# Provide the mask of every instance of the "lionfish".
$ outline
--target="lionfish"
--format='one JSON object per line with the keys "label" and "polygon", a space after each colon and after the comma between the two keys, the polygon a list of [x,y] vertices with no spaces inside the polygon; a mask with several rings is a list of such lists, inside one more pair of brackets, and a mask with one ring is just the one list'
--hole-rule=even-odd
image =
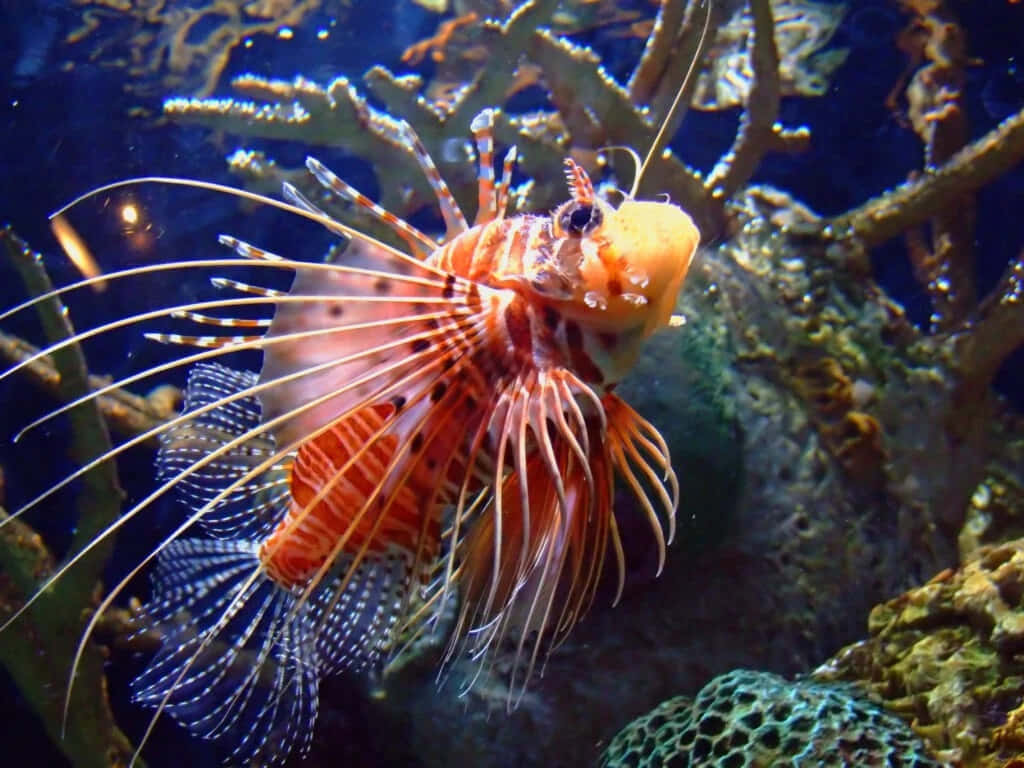
{"label": "lionfish", "polygon": [[[635,362],[645,339],[668,323],[700,238],[691,217],[673,203],[634,200],[643,171],[661,139],[661,131],[619,206],[599,196],[583,167],[565,160],[569,199],[548,215],[507,215],[516,149],[508,150],[496,180],[491,110],[484,110],[471,124],[479,159],[477,216],[471,227],[417,135],[404,123],[399,129],[435,192],[447,232],[439,241],[373,203],[312,157],[306,167],[321,185],[388,225],[408,247],[402,251],[332,219],[287,183],[284,202],[201,181],[152,177],[116,182],[82,197],[143,181],[188,185],[258,200],[318,223],[348,241],[343,253],[320,263],[292,260],[223,234],[233,257],[165,263],[88,278],[22,304],[18,309],[87,285],[153,271],[238,266],[293,273],[288,292],[220,276],[213,283],[237,296],[154,309],[79,333],[31,358],[142,320],[174,316],[221,329],[224,335],[148,333],[149,338],[200,350],[104,386],[34,422],[30,428],[89,399],[181,365],[191,365],[182,413],[88,463],[15,512],[19,516],[92,468],[157,435],[159,486],[120,517],[96,542],[172,492],[189,511],[185,519],[106,596],[85,629],[75,667],[97,620],[135,575],[155,561],[152,595],[141,619],[162,636],[162,647],[132,686],[136,701],[165,713],[200,737],[217,740],[233,763],[275,764],[310,745],[320,679],[345,669],[382,666],[406,638],[437,624],[446,604],[457,605],[442,664],[468,653],[484,666],[504,646],[511,655],[510,705],[541,659],[563,640],[592,603],[606,559],[617,565],[617,602],[624,582],[624,554],[612,505],[616,482],[633,491],[657,541],[660,572],[672,534],[679,487],[659,431],[612,391]],[[233,370],[215,359],[240,350],[260,350],[263,357],[260,373]],[[271,308],[270,318],[229,317],[225,309]],[[85,552],[70,558],[51,578],[60,578]]]}

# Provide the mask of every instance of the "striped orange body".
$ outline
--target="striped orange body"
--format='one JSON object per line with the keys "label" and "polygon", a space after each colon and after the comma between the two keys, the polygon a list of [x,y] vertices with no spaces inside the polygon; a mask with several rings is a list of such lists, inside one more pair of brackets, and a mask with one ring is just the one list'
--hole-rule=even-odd
{"label": "striped orange body", "polygon": [[[629,371],[645,337],[665,323],[689,261],[678,261],[676,239],[689,249],[697,242],[691,222],[679,209],[663,204],[628,201],[616,210],[595,195],[583,170],[570,164],[572,199],[551,216],[486,217],[425,255],[424,266],[446,276],[436,299],[455,302],[457,289],[471,325],[455,312],[412,327],[430,336],[398,347],[394,355],[424,355],[440,368],[436,380],[378,398],[364,397],[358,410],[345,413],[298,447],[291,469],[291,504],[288,514],[261,545],[259,554],[269,577],[287,588],[303,586],[334,561],[357,562],[368,555],[398,553],[423,572],[441,551],[441,509],[488,485],[500,496],[526,489],[507,502],[503,514],[529,519],[531,505],[568,504],[562,482],[538,476],[537,466],[573,467],[573,504],[583,509],[596,505],[608,518],[612,468],[628,459],[607,454],[593,471],[604,479],[598,489],[589,478],[581,491],[581,466],[571,447],[603,440],[604,394]],[[605,522],[596,528],[533,510],[533,517],[551,527],[568,526],[565,535],[587,542],[589,577],[581,601],[593,593],[594,571],[610,530]],[[505,584],[508,602],[526,577],[521,568],[489,577]],[[542,433],[553,425],[576,436],[563,444]],[[480,525],[471,550],[496,546],[481,543],[494,529]],[[414,432],[402,425],[408,409],[416,409]],[[409,382],[418,376],[399,359],[395,364]],[[375,284],[374,292],[391,296],[389,284]],[[523,554],[538,544],[525,539],[518,544]],[[505,525],[508,532],[525,524],[510,518]],[[318,355],[331,343],[319,339]],[[420,390],[419,402],[408,402]],[[485,562],[478,554],[468,560]]]}
{"label": "striped orange body", "polygon": [[[385,554],[388,545],[414,552],[424,521],[417,499],[430,495],[429,489],[420,487],[412,480],[396,488],[389,499],[381,498],[378,515],[365,516],[352,525],[352,515],[375,490],[379,479],[393,463],[398,442],[394,436],[386,435],[373,442],[357,461],[351,461],[360,446],[365,445],[393,414],[394,406],[384,405],[364,409],[303,444],[290,469],[291,504],[286,516],[260,547],[260,557],[269,577],[280,584],[290,586],[304,585],[323,564],[341,538],[346,537],[343,551],[353,553],[364,551],[375,554]],[[439,540],[439,518],[432,516],[426,521],[432,541]]]}

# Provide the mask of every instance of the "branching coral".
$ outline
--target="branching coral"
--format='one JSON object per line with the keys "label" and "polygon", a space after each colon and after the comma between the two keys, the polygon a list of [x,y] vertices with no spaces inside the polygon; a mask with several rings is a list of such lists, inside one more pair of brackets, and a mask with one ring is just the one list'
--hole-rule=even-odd
{"label": "branching coral", "polygon": [[[504,22],[485,21],[478,33],[485,54],[471,80],[449,99],[429,101],[418,93],[423,83],[415,77],[398,78],[382,66],[371,67],[364,79],[368,90],[385,105],[390,115],[410,123],[439,162],[461,203],[471,208],[473,168],[466,154],[445,151],[447,140],[467,134],[470,121],[482,108],[506,103],[511,66],[536,66],[555,110],[516,115],[500,114],[496,128],[499,140],[521,146],[521,170],[533,179],[532,186],[521,191],[520,205],[539,209],[553,204],[563,195],[553,173],[566,153],[576,155],[592,168],[597,161],[596,148],[610,144],[650,147],[660,120],[686,72],[685,62],[696,53],[702,59],[710,44],[696,51],[704,16],[697,3],[685,15],[683,2],[664,2],[645,54],[625,90],[613,80],[592,51],[575,45],[545,28],[559,6],[554,0],[533,0],[520,4]],[[398,213],[408,215],[427,200],[409,179],[416,179],[408,149],[389,157],[373,151],[372,142],[394,142],[393,126],[375,119],[349,119],[347,104],[364,101],[349,81],[338,81],[325,88],[300,79],[291,85],[246,75],[232,84],[246,100],[168,100],[164,113],[173,120],[196,123],[242,135],[291,139],[344,148],[370,160],[375,166],[383,202]],[[706,180],[670,153],[656,153],[641,188],[670,194],[692,213],[710,237],[723,229],[725,200],[748,181],[766,151],[791,151],[806,145],[806,130],[789,131],[776,124],[781,93],[772,8],[768,0],[753,0],[752,78],[745,95],[748,103],[734,147]],[[666,31],[682,16],[687,18],[679,37]],[[319,109],[310,105],[314,92]]]}
{"label": "branching coral", "polygon": [[90,57],[103,63],[125,68],[131,80],[129,87],[149,91],[160,89],[184,90],[196,96],[210,95],[216,87],[233,49],[248,37],[264,34],[275,34],[282,28],[300,24],[305,17],[320,7],[322,0],[213,0],[195,7],[158,0],[74,0],[74,5],[83,6],[82,25],[67,36],[68,43],[95,42]]}
{"label": "branching coral", "polygon": [[[21,614],[18,625],[0,634],[0,659],[44,723],[53,740],[76,766],[87,768],[110,768],[127,763],[134,750],[116,725],[108,703],[101,653],[95,647],[86,648],[76,675],[65,729],[63,707],[70,662],[87,613],[93,606],[94,592],[114,543],[110,536],[96,544],[75,566],[74,577],[60,580]],[[40,536],[20,519],[10,520],[4,515],[0,538],[0,620],[9,620],[23,605],[24,599],[35,592],[54,572],[53,559]],[[76,511],[77,526],[70,552],[78,553],[118,517],[121,497],[115,466],[107,461],[84,474]],[[86,403],[71,410],[72,438],[69,452],[82,465],[110,448],[106,425],[95,404]],[[35,296],[53,289],[41,265],[42,257],[34,252],[8,228],[0,232],[0,241],[9,260],[17,267],[28,290]],[[55,388],[63,399],[72,400],[88,391],[88,373],[78,347],[72,346],[53,353],[53,364],[59,377]],[[39,304],[40,319],[49,342],[55,343],[74,333],[56,298]]]}
{"label": "branching coral", "polygon": [[[166,385],[157,387],[144,398],[122,389],[114,389],[99,397],[98,406],[108,426],[114,431],[127,436],[134,436],[148,431],[170,416],[181,399],[180,389]],[[59,399],[67,396],[61,386],[60,371],[48,357],[34,359],[24,370],[40,389]],[[18,364],[31,358],[40,350],[24,340],[14,336],[0,332],[0,357],[12,364]],[[98,390],[108,385],[109,381],[102,377],[90,375],[88,381],[90,389]],[[155,439],[150,445],[156,446]]]}
{"label": "branching coral", "polygon": [[[846,60],[847,50],[837,48],[821,51],[827,46],[846,12],[846,5],[817,3],[806,0],[772,0],[771,7],[775,23],[775,40],[779,53],[778,72],[780,89],[783,95],[821,96],[826,92],[831,75]],[[756,73],[749,64],[748,51],[751,37],[755,34],[756,21],[749,8],[741,4],[730,20],[718,29],[713,45],[715,51],[710,65],[702,72],[694,93],[694,106],[703,109],[718,109],[745,105]]]}

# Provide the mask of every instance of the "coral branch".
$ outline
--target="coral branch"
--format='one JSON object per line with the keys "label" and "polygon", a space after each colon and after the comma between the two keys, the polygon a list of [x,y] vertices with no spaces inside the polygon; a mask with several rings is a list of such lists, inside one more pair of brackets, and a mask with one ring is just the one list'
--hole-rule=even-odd
{"label": "coral branch", "polygon": [[[107,701],[100,654],[88,647],[76,672],[67,729],[63,725],[63,696],[66,666],[74,651],[86,614],[92,604],[94,589],[113,547],[112,536],[94,546],[75,568],[74,578],[65,578],[48,590],[19,620],[19,627],[0,635],[0,658],[46,725],[53,739],[77,766],[102,766],[122,764],[132,755],[131,746],[115,725]],[[0,531],[0,562],[10,580],[5,586],[2,605],[8,616],[19,607],[19,597],[33,593],[47,576],[53,561],[39,537],[19,520],[9,520]],[[121,495],[114,462],[104,462],[84,475],[76,505],[76,530],[71,550],[78,553],[119,515]],[[95,403],[87,401],[69,413],[72,430],[70,453],[81,466],[111,448],[106,426]],[[0,234],[4,249],[33,296],[51,291],[52,285],[42,266],[41,256],[33,251],[7,227]],[[88,392],[88,373],[80,349],[75,344],[52,354],[61,399],[73,400]],[[60,342],[74,333],[59,301],[53,298],[36,305],[44,331],[50,343]]]}
{"label": "coral branch", "polygon": [[666,0],[661,5],[651,33],[646,43],[643,54],[628,83],[628,89],[631,100],[635,103],[645,103],[650,99],[664,75],[670,55],[677,42],[678,32],[688,5],[687,0]]}
{"label": "coral branch", "polygon": [[[133,80],[127,88],[145,93],[154,89],[156,79],[162,87],[187,90],[198,96],[206,96],[214,91],[235,47],[244,40],[261,35],[273,35],[299,24],[320,7],[322,0],[213,0],[181,6],[164,2],[125,2],[121,0],[73,0],[73,5],[84,7],[81,26],[68,34],[66,42],[77,43],[91,37],[108,20],[110,31],[102,30],[97,34],[91,59],[104,58],[108,66],[125,68]],[[123,55],[111,57],[113,50]]]}
{"label": "coral branch", "polygon": [[[701,70],[706,50],[717,49],[722,33],[718,17],[736,9],[734,4],[712,11],[708,36],[704,36],[704,5],[665,1],[643,57],[625,90],[604,70],[597,54],[549,30],[560,4],[555,0],[528,0],[519,4],[503,22],[488,20],[472,27],[471,42],[476,71],[432,101],[423,96],[439,90],[416,76],[398,77],[383,66],[372,66],[363,77],[368,90],[386,107],[387,113],[372,109],[347,79],[340,78],[325,87],[300,78],[290,83],[247,75],[233,81],[242,99],[168,99],[163,110],[169,118],[240,134],[342,148],[372,162],[381,192],[379,203],[398,215],[409,216],[433,198],[395,129],[397,119],[409,122],[438,162],[457,200],[470,213],[475,202],[475,171],[465,152],[453,151],[452,139],[467,134],[470,122],[482,108],[504,105],[515,86],[514,72],[527,69],[546,86],[555,109],[520,115],[496,114],[495,133],[500,142],[521,147],[519,169],[533,180],[517,190],[517,204],[534,209],[549,207],[563,195],[556,171],[567,152],[585,164],[593,164],[598,147],[623,144],[645,153],[653,146],[658,118],[678,92],[691,65]],[[642,180],[639,194],[666,193],[691,213],[708,239],[723,232],[726,200],[748,181],[765,152],[801,150],[808,140],[807,130],[785,131],[775,123],[782,93],[822,92],[826,75],[842,58],[830,57],[827,64],[811,60],[830,38],[844,10],[800,0],[757,1],[753,13],[737,12],[727,26],[725,60],[712,62],[711,71],[741,82],[735,97],[747,107],[732,151],[720,160],[709,183],[669,152],[656,148]],[[259,168],[235,164],[256,185],[293,173],[260,156]],[[663,135],[672,135],[686,108],[677,111]],[[704,75],[687,84],[688,91],[696,92]],[[346,220],[356,212],[332,209]],[[706,94],[700,98],[702,106],[717,102]],[[690,92],[681,94],[684,107],[691,100]]]}
{"label": "coral branch", "polygon": [[[839,3],[817,3],[810,0],[771,0],[775,43],[779,55],[778,78],[782,95],[821,96],[827,93],[830,75],[845,61],[848,51],[842,48],[823,49],[833,37],[846,11],[846,5]],[[724,14],[733,13],[726,24],[718,25],[713,44],[714,54],[701,72],[693,99],[693,106],[699,109],[717,110],[740,106],[747,102],[752,81],[752,70],[748,63],[748,52],[756,23],[746,1],[711,3]]]}
{"label": "coral branch", "polygon": [[[925,4],[904,3],[915,15],[900,36],[900,47],[916,62],[928,61],[914,73],[905,90],[908,121],[924,144],[926,164],[931,168],[947,161],[967,143],[968,130],[963,89],[966,79],[966,36],[942,1]],[[929,235],[915,229],[907,233],[907,246],[916,277],[931,299],[933,328],[940,331],[953,329],[965,320],[976,303],[973,244],[974,240],[975,202],[972,194],[967,193],[946,201],[946,207],[931,219]]]}
{"label": "coral branch", "polygon": [[[542,67],[553,101],[566,122],[574,145],[578,142],[589,148],[610,144],[646,147],[652,144],[656,130],[644,118],[640,111],[630,100],[628,95],[603,69],[596,54],[588,49],[577,46],[544,30],[540,30],[533,38],[529,56]],[[718,231],[721,221],[718,212],[709,208],[701,177],[672,154],[666,152],[652,163],[641,186],[641,193],[655,190],[667,193],[694,216],[703,231]],[[601,119],[600,116],[614,116],[614,119]]]}
{"label": "coral branch", "polygon": [[[93,540],[94,536],[117,517],[122,493],[117,480],[115,464],[105,462],[83,476],[81,494],[78,504],[77,532],[72,544],[73,551],[77,551]],[[72,436],[70,450],[71,457],[80,467],[111,448],[106,425],[95,403],[87,402],[69,411]],[[42,265],[42,256],[35,252],[8,227],[0,233],[0,237],[8,257],[19,273],[29,293],[37,297],[54,289]],[[77,344],[52,352],[53,364],[58,374],[57,393],[62,400],[71,401],[89,392],[89,378],[84,357]],[[36,305],[45,336],[51,344],[59,343],[75,334],[60,300],[54,297]],[[109,554],[112,542],[96,548],[91,556],[79,566],[78,578],[67,582],[78,582],[80,591],[89,593]]]}
{"label": "coral branch", "polygon": [[1008,266],[998,285],[979,307],[976,321],[966,324],[956,339],[956,365],[962,380],[962,388],[969,392],[977,392],[989,385],[1003,363],[1016,349],[1024,344],[1024,250]]}
{"label": "coral branch", "polygon": [[822,231],[827,239],[856,239],[868,247],[873,247],[927,220],[946,207],[950,198],[974,191],[1002,175],[1024,158],[1024,109],[1004,120],[1001,124],[954,155],[945,165],[934,171],[925,171],[916,179],[886,192],[854,209],[824,221]]}
{"label": "coral branch", "polygon": [[[677,132],[684,121],[700,79],[692,73],[700,73],[715,41],[714,29],[719,26],[724,11],[718,6],[710,3],[703,6],[692,2],[664,72],[674,74],[662,78],[650,100],[651,113],[655,121],[667,120],[662,133],[664,143]],[[650,148],[647,152],[661,152],[662,146]],[[669,114],[673,104],[677,104],[675,111]]]}
{"label": "coral branch", "polygon": [[[181,399],[180,389],[161,385],[144,398],[122,389],[116,389],[98,398],[97,403],[106,424],[114,431],[124,436],[132,437],[150,430],[171,416],[174,407]],[[50,358],[44,357],[27,364],[23,371],[39,388],[58,399],[62,398],[60,374]],[[13,364],[21,363],[38,353],[37,347],[15,336],[0,332],[0,357]],[[89,386],[93,391],[107,385],[108,381],[103,377],[89,375]],[[154,437],[150,442],[150,446],[155,448],[157,443]]]}
{"label": "coral branch", "polygon": [[[88,648],[77,671],[67,729],[61,727],[64,693],[68,680],[67,667],[81,628],[84,605],[68,600],[65,584],[73,579],[66,579],[36,603],[15,627],[0,633],[0,659],[22,694],[42,720],[52,740],[76,768],[115,768],[126,765],[135,750],[116,724],[109,704],[103,670],[103,659],[98,649]],[[32,592],[52,571],[53,559],[38,533],[19,520],[10,520],[4,511],[0,511],[0,621],[6,620],[21,604],[22,597]],[[141,759],[134,764],[144,768]]]}
{"label": "coral branch", "polygon": [[399,205],[404,192],[418,199],[429,200],[431,193],[425,179],[420,179],[412,154],[399,137],[399,125],[394,119],[368,105],[346,78],[340,76],[325,87],[303,78],[288,81],[267,79],[245,74],[235,79],[231,86],[243,97],[239,99],[169,99],[164,104],[164,115],[181,122],[201,124],[213,130],[225,130],[236,134],[302,142],[311,145],[338,147],[356,155],[374,157],[382,194],[382,202],[387,208]]}
{"label": "coral branch", "polygon": [[765,153],[772,151],[798,151],[806,147],[810,133],[805,129],[785,130],[776,123],[781,99],[781,90],[779,76],[779,57],[775,42],[772,9],[769,0],[751,0],[750,5],[754,21],[754,31],[751,58],[753,76],[747,103],[733,147],[720,161],[707,180],[706,187],[714,198],[728,199],[752,177]]}

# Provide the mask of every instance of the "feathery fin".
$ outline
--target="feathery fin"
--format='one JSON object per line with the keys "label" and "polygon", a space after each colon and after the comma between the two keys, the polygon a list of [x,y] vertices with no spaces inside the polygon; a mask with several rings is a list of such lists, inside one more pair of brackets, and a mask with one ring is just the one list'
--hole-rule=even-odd
{"label": "feathery fin", "polygon": [[[255,394],[221,404],[190,420],[179,423],[161,435],[157,464],[159,483],[184,474],[175,487],[176,496],[192,512],[202,509],[223,491],[274,454],[276,447],[271,435],[257,435],[239,445],[192,474],[184,475],[187,469],[225,444],[258,428],[261,421],[261,408]],[[265,536],[285,515],[289,505],[288,466],[277,466],[248,481],[203,515],[201,524],[207,532],[218,538],[256,539]],[[237,371],[216,363],[195,365],[189,372],[183,412],[185,414],[215,403],[257,385],[257,375],[247,371]]]}
{"label": "feathery fin", "polygon": [[145,671],[133,682],[133,700],[148,707],[160,707],[195,735],[217,740],[233,764],[279,765],[295,750],[302,754],[308,749],[318,708],[319,667],[308,609],[295,606],[295,596],[262,576],[255,546],[249,541],[181,540],[171,543],[160,556],[154,578],[154,597],[144,610],[144,625],[162,634],[162,646]]}

